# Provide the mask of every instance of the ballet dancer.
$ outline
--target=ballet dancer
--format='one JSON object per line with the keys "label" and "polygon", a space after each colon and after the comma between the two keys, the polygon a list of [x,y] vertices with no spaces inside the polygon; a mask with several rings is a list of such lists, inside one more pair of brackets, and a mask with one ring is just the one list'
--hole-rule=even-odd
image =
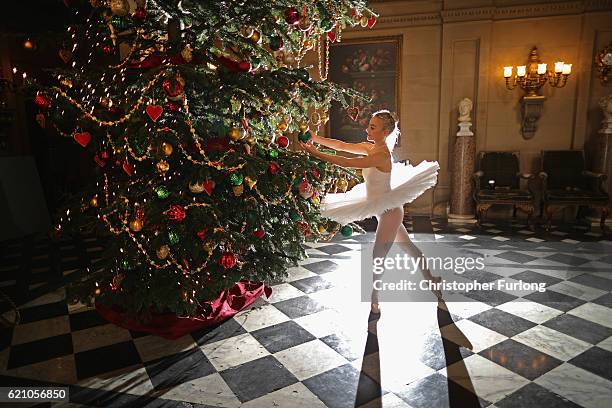
{"label": "ballet dancer", "polygon": [[[321,137],[315,134],[308,143],[300,142],[302,149],[320,159],[343,167],[362,168],[365,182],[357,185],[345,193],[327,193],[321,204],[321,215],[343,224],[376,216],[378,222],[373,250],[372,258],[385,258],[393,243],[397,243],[409,256],[419,258],[423,255],[419,248],[412,242],[402,221],[404,215],[403,204],[411,202],[436,184],[439,167],[437,162],[424,161],[416,166],[393,163],[391,152],[399,135],[398,123],[392,114],[384,109],[373,114],[366,130],[368,142],[348,143],[329,138]],[[348,152],[361,156],[350,158],[327,154],[319,151],[312,143],[317,143],[335,150]],[[376,314],[380,313],[380,309],[377,291],[373,289],[371,300],[371,311]],[[420,268],[424,278],[437,284],[442,278],[433,276],[429,269]],[[431,290],[438,298],[442,298],[441,290]]]}

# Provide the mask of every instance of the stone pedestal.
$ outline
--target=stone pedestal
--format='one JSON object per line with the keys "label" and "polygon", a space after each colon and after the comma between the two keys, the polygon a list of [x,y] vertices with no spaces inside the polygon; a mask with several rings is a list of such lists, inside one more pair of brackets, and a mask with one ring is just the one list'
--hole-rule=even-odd
{"label": "stone pedestal", "polygon": [[474,133],[470,130],[472,123],[468,121],[459,123],[460,130],[457,134],[453,149],[453,163],[451,183],[451,200],[450,211],[448,215],[448,222],[455,223],[474,223],[477,221],[474,214],[473,190],[472,177],[474,171],[475,151],[475,142]]}

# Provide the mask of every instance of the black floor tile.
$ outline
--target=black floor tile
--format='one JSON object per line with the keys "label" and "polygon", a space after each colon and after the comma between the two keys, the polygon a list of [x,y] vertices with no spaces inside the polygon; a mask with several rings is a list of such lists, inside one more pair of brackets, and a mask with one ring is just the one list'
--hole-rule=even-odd
{"label": "black floor tile", "polygon": [[69,315],[71,331],[75,331],[82,330],[110,323],[103,318],[99,314],[96,310],[89,310],[84,312],[74,313]]}
{"label": "black floor tile", "polygon": [[290,284],[303,292],[308,294],[333,287],[333,284],[329,281],[324,279],[319,276],[314,276],[290,282]]}
{"label": "black floor tile", "polygon": [[329,407],[340,408],[352,408],[366,403],[380,397],[383,393],[378,383],[356,369],[351,364],[346,364],[303,381],[304,385]]}
{"label": "black floor tile", "polygon": [[482,326],[509,337],[511,337],[528,329],[536,325],[536,324],[520,317],[503,311],[498,309],[493,308],[473,316],[468,319]]}
{"label": "black floor tile", "polygon": [[609,279],[601,277],[588,274],[584,274],[573,277],[569,280],[580,284],[598,289],[608,291],[612,291],[612,279]]}
{"label": "black floor tile", "polygon": [[236,336],[247,332],[235,319],[229,319],[215,327],[202,329],[191,333],[192,336],[199,346],[215,342]]}
{"label": "black floor tile", "polygon": [[279,302],[272,304],[278,309],[292,319],[304,316],[324,310],[324,306],[307,296],[301,296],[299,297]]}
{"label": "black floor tile", "polygon": [[334,255],[346,252],[351,251],[351,248],[338,244],[331,244],[329,245],[321,246],[316,249],[330,255]]}
{"label": "black floor tile", "polygon": [[569,363],[612,381],[612,352],[606,350],[599,347],[593,347],[570,360]]}
{"label": "black floor tile", "polygon": [[495,404],[499,408],[513,408],[536,407],[559,408],[580,408],[580,406],[532,382],[526,385]]}
{"label": "black floor tile", "polygon": [[612,329],[569,314],[562,314],[554,318],[543,323],[542,325],[592,344],[597,344],[612,335]]}
{"label": "black floor tile", "polygon": [[539,258],[529,255],[514,251],[508,251],[503,253],[496,255],[497,258],[505,259],[513,262],[517,262],[523,264],[537,259]]}
{"label": "black floor tile", "polygon": [[314,262],[301,266],[304,268],[314,273],[321,274],[332,272],[336,270],[339,266],[335,262],[328,260],[324,260],[322,261]]}
{"label": "black floor tile", "polygon": [[436,371],[453,364],[473,354],[473,352],[463,347],[461,347],[448,340],[441,337],[439,330],[433,330],[426,335],[421,344],[419,360]]}
{"label": "black floor tile", "polygon": [[529,300],[566,312],[579,306],[587,302],[583,300],[579,299],[556,292],[552,291],[547,291],[543,292],[535,292],[525,296],[522,298]]}
{"label": "black floor tile", "polygon": [[72,337],[70,333],[57,336],[55,336],[27,343],[11,346],[7,369],[10,369],[35,363],[46,361],[50,359],[71,354],[73,353]]}
{"label": "black floor tile", "polygon": [[546,286],[550,286],[562,281],[562,279],[556,278],[529,270],[528,270],[509,276],[516,280],[521,280],[525,282],[532,283],[546,283]]}
{"label": "black floor tile", "polygon": [[349,361],[356,360],[363,357],[364,351],[363,347],[357,346],[356,342],[352,339],[343,335],[339,334],[332,334],[319,339],[322,341],[341,355]]}
{"label": "black floor tile", "polygon": [[575,256],[564,253],[556,253],[545,258],[553,261],[558,262],[572,266],[579,266],[586,263],[590,262],[588,259]]}
{"label": "black floor tile", "polygon": [[140,364],[141,360],[136,348],[132,341],[128,341],[107,346],[75,354],[75,359],[78,380],[134,365]]}
{"label": "black floor tile", "polygon": [[488,402],[478,397],[473,393],[444,376],[438,373],[434,373],[424,378],[406,385],[399,391],[395,392],[401,399],[405,401],[413,408],[448,407],[475,408],[485,407],[489,405]]}
{"label": "black floor tile", "polygon": [[494,289],[491,290],[483,291],[470,291],[464,295],[468,297],[482,302],[494,307],[513,300],[518,297],[505,292]]}
{"label": "black floor tile", "polygon": [[189,381],[209,375],[217,371],[206,357],[200,348],[195,348],[190,350],[149,362],[145,364],[146,369],[153,385],[157,389],[163,389],[173,387]]}
{"label": "black floor tile", "polygon": [[223,371],[220,374],[224,380],[240,401],[245,402],[267,394],[271,392],[288,386],[299,381],[285,367],[272,356],[267,356]]}
{"label": "black floor tile", "polygon": [[288,321],[251,332],[251,335],[271,353],[275,353],[315,339],[317,338],[293,321]]}
{"label": "black floor tile", "polygon": [[598,304],[612,309],[612,293],[608,293],[600,297],[593,300],[592,303]]}
{"label": "black floor tile", "polygon": [[506,340],[480,352],[479,354],[504,367],[528,379],[533,380],[556,367],[563,362],[551,356],[511,339]]}
{"label": "black floor tile", "polygon": [[30,323],[35,321],[42,320],[65,315],[68,314],[68,310],[67,305],[65,301],[56,302],[20,309],[21,320],[20,321],[21,324]]}

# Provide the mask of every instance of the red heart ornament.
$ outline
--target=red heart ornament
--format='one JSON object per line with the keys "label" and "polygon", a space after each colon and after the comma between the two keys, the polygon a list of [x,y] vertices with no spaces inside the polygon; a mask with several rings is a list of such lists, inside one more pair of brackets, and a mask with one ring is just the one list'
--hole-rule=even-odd
{"label": "red heart ornament", "polygon": [[335,42],[336,38],[336,33],[333,31],[331,31],[327,33],[327,35],[329,39],[332,43]]}
{"label": "red heart ornament", "polygon": [[367,24],[370,29],[375,25],[377,21],[376,17],[373,16],[368,19]]}
{"label": "red heart ornament", "polygon": [[148,105],[146,108],[146,112],[152,121],[156,122],[159,118],[163,112],[163,107],[159,105]]}
{"label": "red heart ornament", "polygon": [[203,183],[203,184],[204,191],[209,195],[207,196],[211,196],[214,188],[215,184],[213,180],[208,180]]}
{"label": "red heart ornament", "polygon": [[94,161],[102,168],[105,167],[106,163],[103,159],[98,156],[98,154],[97,153],[94,157]]}
{"label": "red heart ornament", "polygon": [[125,172],[128,176],[132,176],[133,174],[133,167],[130,163],[126,162],[124,162],[122,167]]}
{"label": "red heart ornament", "polygon": [[359,115],[359,109],[356,107],[351,107],[347,109],[347,113],[349,116],[353,121],[357,121],[357,119]]}
{"label": "red heart ornament", "polygon": [[91,136],[89,132],[83,132],[81,133],[75,133],[73,137],[75,141],[83,147],[87,146],[91,140]]}

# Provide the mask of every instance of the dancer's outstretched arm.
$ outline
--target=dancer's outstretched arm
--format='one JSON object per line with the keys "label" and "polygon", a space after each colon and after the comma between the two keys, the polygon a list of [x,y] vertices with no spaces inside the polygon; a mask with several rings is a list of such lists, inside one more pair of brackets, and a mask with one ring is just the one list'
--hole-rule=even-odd
{"label": "dancer's outstretched arm", "polygon": [[314,134],[311,139],[313,143],[314,142],[330,148],[336,150],[357,154],[366,154],[373,145],[374,144],[366,142],[356,143],[349,143],[334,139],[319,136]]}
{"label": "dancer's outstretched arm", "polygon": [[389,160],[389,154],[383,151],[379,151],[369,155],[360,157],[350,158],[323,153],[311,144],[300,142],[300,146],[306,151],[314,156],[333,164],[335,164],[343,167],[362,168],[377,167],[384,166]]}

